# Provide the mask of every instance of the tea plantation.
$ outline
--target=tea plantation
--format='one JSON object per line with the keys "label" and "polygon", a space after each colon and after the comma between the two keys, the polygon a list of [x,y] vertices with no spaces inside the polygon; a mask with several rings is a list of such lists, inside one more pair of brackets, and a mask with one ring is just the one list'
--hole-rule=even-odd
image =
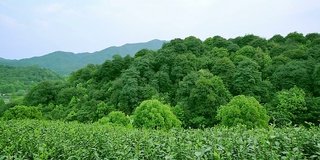
{"label": "tea plantation", "polygon": [[74,122],[69,122],[34,120],[12,120],[8,121],[0,121],[0,159],[127,159],[233,159],[318,159],[320,156],[320,131],[319,127],[313,126],[308,128],[304,127],[297,127],[275,128],[271,126],[266,129],[253,129],[249,130],[241,126],[230,128],[219,126],[213,128],[199,129],[186,129],[154,130],[140,129],[108,125],[102,125],[97,123],[89,124],[85,124]]}

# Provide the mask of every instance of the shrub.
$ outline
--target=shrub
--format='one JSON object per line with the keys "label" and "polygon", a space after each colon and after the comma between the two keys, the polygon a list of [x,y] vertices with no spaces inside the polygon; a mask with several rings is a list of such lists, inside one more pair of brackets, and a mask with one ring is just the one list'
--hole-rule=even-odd
{"label": "shrub", "polygon": [[240,96],[235,96],[228,104],[219,108],[217,117],[221,120],[222,125],[229,126],[229,127],[234,126],[238,126],[236,125],[242,124],[247,126],[247,128],[253,128],[257,127],[260,128],[264,127],[268,127],[268,122],[270,118],[267,114],[265,108],[261,105],[259,103],[254,97],[247,97],[243,95],[238,95]]}
{"label": "shrub", "polygon": [[167,105],[162,104],[160,101],[156,100],[148,100],[144,101],[138,106],[134,112],[133,117],[133,122],[134,126],[139,127],[154,129],[168,129],[181,126],[181,123],[179,119],[174,115],[170,109],[171,108]]}
{"label": "shrub", "polygon": [[108,117],[104,117],[98,120],[100,121],[97,121],[101,124],[113,123],[114,124],[126,126],[128,125],[130,121],[129,119],[123,112],[119,111],[114,111],[110,112],[107,116]]}
{"label": "shrub", "polygon": [[41,119],[42,117],[42,113],[37,109],[39,108],[28,106],[16,106],[12,108],[11,108],[4,112],[3,117],[4,120],[19,119]]}

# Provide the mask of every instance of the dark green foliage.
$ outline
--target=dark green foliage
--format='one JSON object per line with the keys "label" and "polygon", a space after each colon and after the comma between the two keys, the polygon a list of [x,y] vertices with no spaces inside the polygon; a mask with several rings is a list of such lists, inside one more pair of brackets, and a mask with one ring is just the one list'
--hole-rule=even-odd
{"label": "dark green foliage", "polygon": [[303,44],[307,41],[306,40],[303,34],[301,33],[295,32],[291,32],[293,33],[290,33],[285,37],[286,41],[286,43],[298,43]]}
{"label": "dark green foliage", "polygon": [[217,117],[221,120],[221,124],[225,125],[230,127],[240,125],[244,125],[248,128],[267,128],[270,117],[267,115],[266,110],[254,97],[248,97],[241,95],[232,98],[232,100],[227,104],[219,108]]}
{"label": "dark green foliage", "polygon": [[218,122],[215,118],[217,109],[221,105],[225,104],[231,99],[231,95],[224,85],[220,77],[214,76],[209,72],[205,70],[201,70],[197,72],[192,72],[185,77],[179,84],[179,88],[177,91],[177,100],[178,104],[182,107],[184,111],[185,121],[183,122],[185,126],[189,126],[197,128],[203,126],[212,126]]}
{"label": "dark green foliage", "polygon": [[269,40],[270,42],[283,43],[285,42],[285,38],[282,36],[278,34],[276,35],[275,35],[271,38]]}
{"label": "dark green foliage", "polygon": [[173,128],[180,127],[181,123],[177,118],[172,112],[169,106],[162,104],[160,101],[156,100],[146,100],[141,103],[135,110],[133,114],[133,122],[134,126],[141,128],[156,129],[169,129]]}
{"label": "dark green foliage", "polygon": [[230,90],[233,95],[242,95],[240,94],[254,96],[256,91],[257,91],[260,86],[262,82],[261,72],[259,70],[260,66],[254,61],[250,59],[246,60],[244,60],[240,62],[234,72],[234,73],[232,77],[231,88]]}
{"label": "dark green foliage", "polygon": [[227,57],[223,57],[223,58],[218,59],[214,65],[211,70],[211,73],[218,76],[222,79],[224,83],[229,89],[232,82],[232,77],[235,71],[236,67],[232,61]]}
{"label": "dark green foliage", "polygon": [[56,104],[59,92],[61,89],[65,88],[66,84],[60,81],[42,81],[30,90],[28,94],[25,96],[24,100],[24,104],[28,105],[29,106],[36,106],[40,104],[45,105],[52,103]]}
{"label": "dark green foliage", "polygon": [[301,88],[308,90],[310,90],[310,84],[312,83],[312,79],[310,74],[308,72],[308,67],[305,61],[291,61],[290,62],[284,65],[279,66],[272,75],[271,80],[277,89],[277,90],[288,89],[292,88],[295,85]]}

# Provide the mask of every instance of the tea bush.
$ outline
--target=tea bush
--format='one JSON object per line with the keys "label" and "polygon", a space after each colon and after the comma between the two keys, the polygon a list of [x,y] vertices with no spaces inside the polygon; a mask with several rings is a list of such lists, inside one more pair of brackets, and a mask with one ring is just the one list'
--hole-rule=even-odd
{"label": "tea bush", "polygon": [[12,120],[10,121],[0,121],[0,159],[318,159],[320,156],[320,131],[319,127],[309,127],[311,128],[299,127],[277,128],[270,127],[266,129],[254,129],[248,130],[243,126],[239,126],[231,128],[218,127],[201,130],[185,129],[159,130],[137,129],[111,125],[102,125],[98,123],[92,124],[83,124],[75,122],[44,121],[34,120]]}

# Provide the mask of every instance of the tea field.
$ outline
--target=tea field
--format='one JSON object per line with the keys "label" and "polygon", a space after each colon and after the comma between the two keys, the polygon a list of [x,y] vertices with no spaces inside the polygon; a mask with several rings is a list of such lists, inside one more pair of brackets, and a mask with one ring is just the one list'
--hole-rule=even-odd
{"label": "tea field", "polygon": [[217,127],[200,130],[188,129],[156,130],[151,130],[96,124],[83,124],[75,122],[43,121],[35,120],[13,120],[9,121],[0,121],[0,159],[107,159],[213,159],[319,159],[320,155],[320,128],[315,126],[309,128],[299,127],[275,128],[271,126],[267,129],[257,129],[247,130],[240,126],[233,128]]}

